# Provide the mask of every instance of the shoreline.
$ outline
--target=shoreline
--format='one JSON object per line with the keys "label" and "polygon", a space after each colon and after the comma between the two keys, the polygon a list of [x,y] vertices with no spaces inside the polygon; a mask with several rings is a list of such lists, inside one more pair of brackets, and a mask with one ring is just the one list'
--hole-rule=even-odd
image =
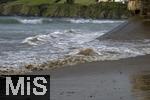
{"label": "shoreline", "polygon": [[88,66],[88,64],[97,64],[97,66],[99,62],[100,66],[102,62],[102,64],[104,63],[108,64],[107,63],[124,62],[125,61],[127,62],[131,60],[132,63],[132,60],[137,60],[135,59],[139,60],[140,59],[145,60],[146,58],[150,58],[150,54],[146,54],[148,55],[142,55],[134,57],[123,58],[116,60],[111,60],[95,61],[89,62],[85,61],[87,62],[82,61],[81,63],[77,63],[72,65],[67,65],[69,64],[60,66],[59,65],[51,67],[45,68],[44,69],[45,65],[43,68],[40,66],[44,66],[43,65],[39,66],[38,64],[39,68],[38,67],[34,67],[31,65],[30,67],[30,65],[22,67],[23,68],[10,68],[12,67],[8,68],[1,68],[0,75],[16,75],[14,74],[18,75],[31,74],[44,74],[48,73],[46,74],[51,74],[51,72],[65,69],[70,68],[72,68],[78,66],[83,66],[81,65],[86,66]]}
{"label": "shoreline", "polygon": [[94,65],[98,66],[98,65],[102,66],[104,64],[108,66],[110,64],[114,64],[112,63],[117,64],[117,63],[123,65],[125,68],[126,64],[127,66],[128,67],[127,63],[128,64],[132,64],[130,65],[135,64],[135,65],[142,64],[143,66],[143,63],[148,64],[150,64],[149,60],[150,58],[150,54],[146,55],[143,55],[135,57],[124,58],[117,60],[107,60],[103,61],[89,62],[79,64],[73,65],[69,65],[61,67],[55,68],[54,68],[51,70],[36,71],[30,72],[32,73],[28,72],[30,73],[24,73],[27,74],[47,74],[45,73],[46,71],[49,75],[52,71],[52,73],[56,71],[56,72],[60,70],[66,70],[68,67],[68,69],[73,68],[79,68],[83,66],[86,67],[84,66],[90,67],[88,66]]}
{"label": "shoreline", "polygon": [[[137,100],[138,97],[143,98],[149,97],[149,95],[147,95],[148,91],[141,89],[143,88],[150,89],[149,85],[145,85],[147,84],[145,83],[150,81],[150,63],[149,58],[150,60],[150,55],[147,55],[143,56],[129,58],[113,61],[104,61],[94,62],[63,67],[64,68],[58,68],[53,70],[37,71],[29,73],[24,74],[27,75],[50,75],[51,77],[51,99],[59,100],[61,97],[61,100],[84,100],[86,97],[86,100],[91,100],[91,98],[94,100],[100,99],[101,100],[119,100],[120,98],[123,100]],[[139,77],[144,77],[142,79]],[[145,76],[147,77],[145,79],[144,76]]]}

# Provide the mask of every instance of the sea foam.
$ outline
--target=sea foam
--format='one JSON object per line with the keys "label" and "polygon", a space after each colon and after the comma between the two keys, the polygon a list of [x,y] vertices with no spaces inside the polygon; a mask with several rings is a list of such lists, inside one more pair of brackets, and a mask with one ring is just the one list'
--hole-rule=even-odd
{"label": "sea foam", "polygon": [[85,19],[69,19],[71,20],[67,20],[70,21],[72,23],[89,23],[100,24],[104,24],[107,23],[105,24],[110,23],[123,23],[125,21],[113,20],[115,21],[109,20],[99,20]]}

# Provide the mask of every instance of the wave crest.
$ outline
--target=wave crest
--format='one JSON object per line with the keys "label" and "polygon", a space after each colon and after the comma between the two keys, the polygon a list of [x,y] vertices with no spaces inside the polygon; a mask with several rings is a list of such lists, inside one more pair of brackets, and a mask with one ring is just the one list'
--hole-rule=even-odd
{"label": "wave crest", "polygon": [[125,21],[120,21],[116,20],[112,21],[113,20],[99,20],[85,19],[70,19],[69,21],[72,23],[82,23],[80,24],[85,23],[90,23],[99,24],[112,23],[121,23]]}
{"label": "wave crest", "polygon": [[24,24],[42,24],[42,19],[21,19],[18,21]]}
{"label": "wave crest", "polygon": [[18,17],[13,17],[9,18],[5,17],[7,18],[0,18],[0,23],[3,24],[43,24],[50,23],[54,21],[55,23],[55,21],[60,22],[66,22],[78,24],[87,23],[101,24],[105,24],[106,22],[106,24],[113,23],[121,23],[125,21],[113,20],[99,20],[85,19],[57,19],[53,18],[55,19],[47,18],[24,18],[20,17],[22,18]]}
{"label": "wave crest", "polygon": [[36,35],[38,36],[28,37],[21,42],[23,43],[27,43],[27,44],[35,46],[42,43],[47,41],[49,39],[49,35]]}
{"label": "wave crest", "polygon": [[0,18],[0,24],[38,24],[49,23],[53,20],[51,19],[47,19],[49,18],[45,19],[47,18],[32,18],[34,19],[30,18],[28,19],[22,18]]}
{"label": "wave crest", "polygon": [[43,35],[43,34],[38,35],[25,38],[22,42],[23,43],[35,46],[36,45],[42,44],[45,43],[51,43],[56,45],[61,44],[71,44],[69,43],[81,44],[94,40],[98,37],[106,33],[104,32],[106,31],[95,32],[91,33],[90,31],[89,33],[87,32],[85,33],[79,30],[70,29],[68,30],[59,31],[59,30]]}

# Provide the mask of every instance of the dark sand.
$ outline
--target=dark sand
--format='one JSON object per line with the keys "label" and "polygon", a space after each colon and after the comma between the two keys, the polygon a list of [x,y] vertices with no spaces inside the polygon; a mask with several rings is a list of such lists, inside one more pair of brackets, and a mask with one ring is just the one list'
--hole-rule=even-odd
{"label": "dark sand", "polygon": [[[138,100],[137,98],[141,97],[144,98],[148,96],[143,95],[148,93],[150,92],[136,89],[133,87],[137,84],[136,83],[135,79],[140,75],[145,74],[149,74],[149,77],[145,79],[147,80],[145,81],[150,81],[150,55],[146,55],[148,56],[142,56],[133,58],[129,58],[120,60],[112,61],[107,61],[97,62],[82,64],[74,66],[66,66],[66,67],[53,70],[49,71],[41,71],[30,73],[27,74],[46,74],[51,75],[51,100]],[[138,99],[141,100],[150,100],[148,99]],[[150,87],[145,87],[150,90]]]}
{"label": "dark sand", "polygon": [[[73,66],[68,66],[61,68],[49,71],[50,70],[44,71],[38,71],[31,73],[26,73],[29,74],[46,74],[51,75],[51,100],[150,100],[150,55],[145,55],[147,56],[142,56],[133,58],[129,58],[120,60],[112,61],[104,61],[81,64]],[[150,39],[150,26],[149,21],[146,21],[142,19],[136,18],[132,19],[130,19],[129,22],[125,23],[107,34],[99,38],[99,40],[105,40],[107,39],[120,40],[145,39]],[[146,77],[142,77],[142,75],[147,75]]]}

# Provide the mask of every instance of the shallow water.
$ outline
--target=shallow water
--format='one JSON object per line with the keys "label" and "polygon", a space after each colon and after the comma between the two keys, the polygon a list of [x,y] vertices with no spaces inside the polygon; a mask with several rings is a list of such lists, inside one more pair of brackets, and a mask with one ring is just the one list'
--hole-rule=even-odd
{"label": "shallow water", "polygon": [[97,41],[99,40],[95,39],[104,34],[112,29],[116,27],[120,24],[124,22],[125,21],[119,20],[102,20],[80,19],[73,19],[63,18],[59,19],[55,18],[56,19],[48,18],[43,18],[27,17],[0,17],[0,66],[3,67],[14,67],[16,68],[21,67],[25,65],[32,64],[41,64],[48,61],[53,60],[62,59],[66,56],[76,56],[80,50],[87,48],[88,48],[92,49],[96,54],[97,52],[96,59],[90,59],[91,61],[104,60],[114,60],[122,58],[130,57],[135,56],[149,54],[150,48],[150,40],[144,40],[120,42],[112,41]]}

